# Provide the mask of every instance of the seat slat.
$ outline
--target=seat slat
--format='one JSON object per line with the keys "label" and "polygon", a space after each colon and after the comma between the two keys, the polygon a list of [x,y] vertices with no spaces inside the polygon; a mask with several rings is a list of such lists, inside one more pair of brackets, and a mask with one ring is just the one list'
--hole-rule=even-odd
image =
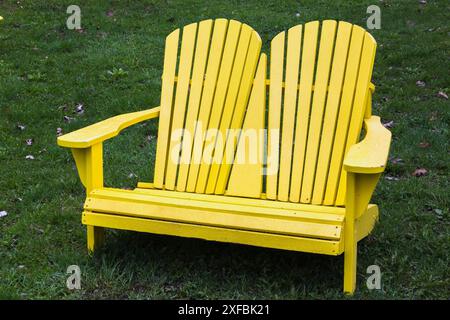
{"label": "seat slat", "polygon": [[186,134],[183,137],[181,152],[181,158],[177,181],[177,191],[185,191],[186,187],[189,169],[189,164],[192,156],[193,134],[195,130],[195,124],[198,117],[198,114],[204,81],[205,70],[209,49],[210,40],[213,23],[213,20],[205,20],[199,23],[196,47],[194,52],[196,52],[194,61],[188,106],[185,124],[185,130]]}
{"label": "seat slat", "polygon": [[314,184],[312,202],[314,204],[321,204],[324,196],[326,181],[330,164],[331,153],[336,125],[339,104],[341,96],[341,91],[347,58],[348,49],[352,26],[349,22],[339,22],[335,43],[336,42],[332,64],[329,87],[324,116],[319,152],[317,160],[317,166]]}
{"label": "seat slat", "polygon": [[159,123],[158,132],[157,146],[155,164],[155,172],[154,179],[155,187],[162,188],[164,181],[165,170],[166,168],[167,152],[170,136],[170,128],[172,113],[172,104],[173,98],[174,80],[176,68],[178,48],[179,29],[177,29],[167,36],[165,46],[165,54],[163,72],[161,97]]}
{"label": "seat slat", "polygon": [[339,179],[341,172],[343,158],[352,108],[356,82],[361,56],[361,52],[365,31],[360,27],[354,25],[352,29],[351,41],[348,56],[348,60],[345,73],[345,77],[337,122],[336,132],[334,140],[332,153],[325,195],[323,203],[326,205],[333,205],[335,201]]}
{"label": "seat slat", "polygon": [[317,42],[319,26],[319,22],[316,21],[305,24],[304,38],[301,62],[301,69],[299,89],[299,94],[297,110],[295,136],[295,143],[293,153],[293,161],[291,177],[290,196],[290,201],[299,202],[302,182],[305,154],[307,139],[307,131],[308,133],[312,93],[313,89],[314,69],[316,57]]}
{"label": "seat slat", "polygon": [[280,167],[278,187],[278,195],[277,199],[283,201],[287,201],[289,196],[289,191],[291,171],[293,138],[294,134],[295,119],[297,100],[300,58],[301,46],[302,26],[298,25],[288,30],[288,38],[287,43],[285,87],[284,95],[281,139],[280,162]]}
{"label": "seat slat", "polygon": [[194,47],[197,28],[197,24],[195,23],[184,27],[183,29],[178,76],[174,107],[172,119],[171,132],[171,136],[169,145],[165,183],[165,188],[171,190],[175,189],[175,185],[181,147],[182,136],[180,131],[184,128],[186,105],[191,74],[192,59],[194,54]]}
{"label": "seat slat", "polygon": [[270,77],[268,123],[268,131],[267,166],[267,173],[266,194],[268,199],[276,199],[278,190],[278,174],[279,168],[280,134],[281,109],[283,80],[284,58],[285,36],[285,32],[281,32],[271,41],[270,66]]}
{"label": "seat slat", "polygon": [[334,240],[341,239],[342,221],[330,221],[308,220],[302,217],[298,217],[295,212],[284,210],[271,209],[262,207],[251,207],[233,204],[219,203],[182,199],[174,202],[172,198],[150,195],[127,190],[110,189],[106,190],[96,190],[91,192],[85,203],[84,209],[90,211],[132,216],[170,221],[216,226],[283,234],[295,235]]}
{"label": "seat slat", "polygon": [[301,201],[304,203],[311,203],[314,180],[316,169],[318,152],[323,119],[324,110],[330,70],[331,60],[333,50],[336,27],[336,21],[326,20],[322,24],[320,43],[315,81],[315,87],[312,104],[310,124],[309,128],[303,179],[301,194]]}

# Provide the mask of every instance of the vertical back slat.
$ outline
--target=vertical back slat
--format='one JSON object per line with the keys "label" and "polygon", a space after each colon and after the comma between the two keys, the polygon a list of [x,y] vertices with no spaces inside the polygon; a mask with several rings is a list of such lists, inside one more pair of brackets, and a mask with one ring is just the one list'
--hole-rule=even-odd
{"label": "vertical back slat", "polygon": [[336,39],[336,42],[332,64],[328,93],[324,116],[322,133],[320,141],[319,154],[318,153],[316,174],[314,182],[312,201],[313,204],[322,204],[325,190],[326,181],[330,164],[331,153],[336,126],[336,121],[341,94],[342,85],[347,58],[348,49],[352,26],[349,22],[339,22]]}
{"label": "vertical back slat", "polygon": [[154,173],[154,186],[157,188],[162,188],[164,183],[165,168],[167,156],[167,152],[170,135],[170,128],[172,113],[173,92],[177,59],[179,34],[179,28],[170,34],[166,39],[165,48],[165,54],[163,71],[160,110],[156,156]]}
{"label": "vertical back slat", "polygon": [[276,199],[277,197],[278,176],[279,166],[279,153],[280,149],[279,144],[281,112],[282,90],[284,58],[285,36],[285,32],[281,32],[271,41],[270,64],[270,77],[269,100],[268,112],[267,159],[267,169],[266,195],[268,199]]}
{"label": "vertical back slat", "polygon": [[283,115],[281,139],[280,166],[278,189],[278,200],[284,201],[288,200],[290,181],[292,156],[293,138],[294,134],[295,118],[297,102],[300,56],[302,30],[302,26],[299,25],[289,29],[288,33],[286,63],[285,87],[283,109]]}
{"label": "vertical back slat", "polygon": [[[352,114],[348,132],[348,133],[344,157],[351,146],[357,142],[362,127],[362,123],[365,111],[366,101],[368,94],[368,90],[370,83],[375,56],[376,46],[376,42],[370,34],[366,32],[364,38],[361,60],[355,92]],[[345,202],[346,180],[346,171],[341,169],[341,176],[340,178],[338,192],[335,204],[338,205],[343,205]]]}
{"label": "vertical back slat", "polygon": [[331,58],[333,50],[336,27],[336,21],[326,20],[322,24],[320,43],[315,81],[310,123],[308,135],[303,182],[302,180],[301,203],[310,203],[311,201],[313,187],[316,168],[319,144],[320,140],[327,89],[330,70]]}
{"label": "vertical back slat", "polygon": [[225,40],[226,32],[228,24],[228,20],[222,19],[217,19],[214,23],[214,28],[211,43],[211,47],[209,55],[205,81],[200,107],[198,120],[194,135],[194,142],[193,153],[189,170],[187,185],[187,191],[191,193],[195,191],[200,163],[202,160],[203,142],[205,137],[205,132],[208,126],[214,96],[216,87],[217,79],[222,58],[222,54]]}
{"label": "vertical back slat", "polygon": [[314,69],[316,57],[317,42],[319,26],[319,21],[306,23],[304,27],[303,45],[301,63],[301,69],[299,89],[299,94],[297,110],[295,136],[295,142],[293,154],[293,160],[291,178],[290,197],[290,201],[299,202],[302,180],[307,139],[307,134],[309,126],[309,121],[314,74]]}
{"label": "vertical back slat", "polygon": [[199,23],[195,52],[194,64],[192,74],[188,106],[185,123],[185,133],[183,137],[181,152],[181,156],[177,181],[177,191],[185,191],[192,153],[192,148],[196,122],[198,115],[204,81],[205,70],[209,49],[211,33],[213,24],[213,20],[205,20]]}
{"label": "vertical back slat", "polygon": [[333,205],[335,201],[337,190],[339,177],[340,177],[344,151],[347,138],[349,123],[352,110],[353,100],[355,92],[355,88],[358,72],[361,56],[361,52],[365,31],[361,27],[353,26],[347,64],[345,73],[345,77],[337,122],[336,130],[330,164],[329,172],[327,180],[326,190],[323,204],[328,205]]}
{"label": "vertical back slat", "polygon": [[[251,38],[248,51],[245,62],[244,70],[233,116],[229,128],[233,130],[242,128],[243,121],[255,73],[259,57],[261,46],[261,40],[259,36],[256,32],[253,32]],[[224,162],[221,166],[215,191],[216,194],[224,194],[226,186],[228,182],[231,164]],[[233,150],[235,150],[234,144],[232,142],[233,139],[228,136],[227,137],[225,145],[233,145]]]}
{"label": "vertical back slat", "polygon": [[208,129],[213,129],[208,131],[207,132],[205,141],[209,146],[203,150],[203,158],[200,166],[199,173],[196,185],[196,193],[205,193],[206,185],[208,180],[210,167],[212,160],[216,139],[220,139],[222,137],[217,137],[218,130],[223,112],[224,105],[227,93],[235,56],[242,23],[232,20],[229,23],[229,24],[223,52],[223,56],[217,81],[215,94],[210,117],[208,125]]}
{"label": "vertical back slat", "polygon": [[[236,51],[236,55],[228,89],[227,95],[219,128],[219,133],[220,137],[225,138],[233,115],[237,97],[240,87],[245,60],[249,46],[250,37],[254,31],[247,25],[243,24],[241,29],[238,46]],[[224,161],[231,161],[231,159],[224,159],[225,141],[223,141],[222,145],[216,145],[213,162],[211,166],[206,191],[206,193],[214,193],[218,177],[221,164]]]}
{"label": "vertical back slat", "polygon": [[195,23],[184,27],[183,29],[181,49],[180,54],[180,59],[178,71],[178,78],[172,119],[171,134],[168,152],[165,182],[165,189],[173,190],[175,186],[177,172],[181,147],[181,140],[182,136],[180,131],[184,128],[184,124],[187,98],[191,73],[192,61],[194,50],[195,40],[197,28],[197,24]]}

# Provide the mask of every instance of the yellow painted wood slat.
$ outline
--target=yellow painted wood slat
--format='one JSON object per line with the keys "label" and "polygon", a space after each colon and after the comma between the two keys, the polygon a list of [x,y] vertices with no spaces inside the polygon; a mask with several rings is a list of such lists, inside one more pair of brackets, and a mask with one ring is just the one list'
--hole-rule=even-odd
{"label": "yellow painted wood slat", "polygon": [[316,169],[317,159],[325,105],[331,62],[331,58],[333,50],[336,27],[336,21],[327,20],[322,22],[321,34],[316,73],[313,99],[312,103],[310,124],[309,128],[303,179],[301,191],[301,202],[306,203],[311,203],[314,180]]}
{"label": "yellow painted wood slat", "polygon": [[216,90],[213,103],[207,131],[205,139],[205,145],[203,149],[203,159],[200,165],[199,174],[197,179],[196,190],[197,193],[204,193],[205,191],[209,175],[210,168],[212,161],[217,139],[223,139],[218,134],[219,127],[230,82],[237,46],[242,24],[232,19],[229,23],[225,44],[222,61],[220,66],[220,70],[216,86]]}
{"label": "yellow painted wood slat", "polygon": [[[365,109],[367,101],[369,88],[372,75],[376,49],[376,42],[370,34],[366,32],[364,38],[361,59],[356,87],[352,113],[344,155],[347,153],[351,146],[357,142],[362,128],[362,123],[365,112]],[[344,169],[342,169],[339,184],[337,196],[335,204],[338,205],[344,205],[345,201],[346,186],[347,182],[346,181],[347,175]]]}
{"label": "yellow painted wood slat", "polygon": [[211,43],[211,47],[209,55],[202,97],[200,107],[197,125],[194,135],[194,143],[192,151],[193,153],[189,170],[187,185],[187,192],[194,192],[196,187],[197,179],[203,152],[203,143],[205,136],[205,132],[208,126],[217,80],[222,59],[222,55],[228,23],[228,20],[224,19],[216,19],[214,23],[214,28]]}
{"label": "yellow painted wood slat", "polygon": [[365,31],[365,30],[358,26],[353,26],[347,64],[345,74],[345,78],[343,86],[335,137],[334,140],[329,172],[323,205],[334,205],[336,197],[339,179],[341,172],[346,141],[355,92],[355,88],[356,84],[361,56],[361,52]]}
{"label": "yellow painted wood slat", "polygon": [[[246,55],[249,47],[249,43],[251,36],[254,31],[247,25],[243,23],[241,30],[238,47],[237,47],[235,60],[229,86],[222,117],[219,128],[219,135],[222,137],[226,137],[228,128],[229,128],[234,111],[243,73]],[[224,159],[225,143],[224,140],[222,145],[216,145],[213,162],[210,169],[208,181],[205,193],[210,194],[214,193],[222,161],[233,161],[232,157],[229,159]]]}
{"label": "yellow painted wood slat", "polygon": [[296,216],[295,212],[289,211],[283,211],[279,212],[275,209],[271,209],[259,207],[246,207],[237,205],[180,199],[174,203],[173,199],[119,190],[96,190],[89,195],[84,206],[85,210],[154,219],[232,228],[265,232],[303,236],[334,240],[340,239],[343,222],[334,223],[318,221],[306,221]]}
{"label": "yellow painted wood slat", "polygon": [[[262,193],[263,171],[264,141],[262,134],[265,127],[265,110],[266,88],[265,82],[266,74],[267,58],[265,54],[262,54],[260,60],[250,98],[248,107],[243,126],[243,131],[240,136],[237,151],[237,160],[245,154],[245,163],[237,162],[233,163],[226,194],[228,195],[246,197],[260,198]],[[257,141],[251,141],[252,138]]]}
{"label": "yellow painted wood slat", "polygon": [[332,64],[328,93],[323,123],[323,126],[317,163],[316,176],[314,182],[312,204],[322,204],[325,191],[327,177],[330,166],[331,153],[336,126],[337,117],[341,95],[342,86],[346,64],[352,25],[349,23],[340,21],[338,27]]}
{"label": "yellow painted wood slat", "polygon": [[196,122],[198,115],[203,87],[206,64],[209,50],[210,40],[213,23],[213,20],[205,20],[199,23],[194,62],[188,105],[185,123],[185,135],[183,136],[181,152],[181,159],[178,172],[177,183],[177,191],[185,191],[186,187],[189,169],[192,153],[192,148]]}
{"label": "yellow painted wood slat", "polygon": [[270,76],[269,99],[268,113],[267,156],[267,164],[266,173],[267,177],[266,182],[266,194],[268,199],[276,200],[277,193],[279,166],[280,138],[281,102],[282,102],[282,94],[284,62],[285,32],[281,32],[271,41],[270,64]]}
{"label": "yellow painted wood slat", "polygon": [[[309,221],[329,221],[333,223],[344,220],[345,208],[329,206],[322,206],[307,204],[287,202],[281,202],[269,200],[238,197],[231,197],[223,195],[215,195],[201,194],[155,189],[154,188],[153,184],[139,182],[137,188],[129,192],[134,192],[171,198],[175,199],[196,200],[203,202],[215,202],[227,204],[234,204],[249,207],[259,207],[276,209],[276,214],[280,214],[283,210],[289,210],[294,212],[295,216],[302,219],[306,219]],[[104,190],[108,190],[117,191],[117,189],[108,188],[104,188]],[[178,200],[172,200],[175,202]]]}
{"label": "yellow painted wood slat", "polygon": [[175,73],[177,60],[179,33],[179,28],[167,36],[165,46],[165,54],[163,72],[159,122],[157,143],[154,176],[154,183],[156,188],[163,188],[167,154],[170,132],[170,127],[172,115],[172,107],[174,83]]}
{"label": "yellow painted wood slat", "polygon": [[301,69],[299,89],[299,94],[297,112],[293,156],[293,162],[291,176],[290,196],[289,200],[295,202],[299,202],[302,182],[308,130],[311,104],[311,100],[313,89],[314,69],[316,58],[317,44],[319,25],[318,21],[305,23],[304,30],[304,36],[301,63]]}
{"label": "yellow painted wood slat", "polygon": [[82,217],[82,223],[86,225],[91,225],[110,228],[167,235],[179,236],[191,238],[198,238],[207,240],[236,243],[256,246],[305,252],[333,255],[340,255],[343,251],[343,242],[290,236],[248,231],[222,228],[191,224],[187,224],[131,217],[105,214],[84,211]]}
{"label": "yellow painted wood slat", "polygon": [[281,140],[280,163],[280,168],[278,186],[278,195],[277,199],[283,201],[287,201],[289,196],[290,178],[291,174],[292,156],[294,130],[296,113],[299,73],[302,30],[302,25],[298,25],[289,29],[288,33],[286,63],[285,88],[284,94],[282,127]]}
{"label": "yellow painted wood slat", "polygon": [[[242,128],[243,121],[255,73],[261,49],[261,39],[257,33],[253,31],[245,63],[245,65],[238,96],[236,102],[236,104],[230,126],[231,130]],[[224,194],[227,185],[231,167],[231,164],[224,162],[221,166],[215,191],[215,194]],[[234,137],[227,136],[226,148],[231,145],[233,150],[235,149]]]}
{"label": "yellow painted wood slat", "polygon": [[194,53],[194,48],[197,29],[197,24],[193,23],[183,28],[182,41],[180,54],[180,58],[174,108],[172,119],[171,134],[168,153],[167,165],[165,183],[165,188],[171,190],[175,189],[175,185],[180,153],[182,137],[181,132],[184,126],[186,105],[191,74],[192,61]]}

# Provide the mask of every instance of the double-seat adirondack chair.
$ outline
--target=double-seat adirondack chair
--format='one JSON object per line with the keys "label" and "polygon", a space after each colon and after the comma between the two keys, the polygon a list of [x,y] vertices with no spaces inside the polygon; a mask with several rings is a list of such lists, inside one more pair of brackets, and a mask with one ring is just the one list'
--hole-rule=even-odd
{"label": "double-seat adirondack chair", "polygon": [[[88,249],[92,252],[103,240],[104,228],[112,228],[330,255],[344,254],[344,291],[353,294],[356,282],[357,242],[370,233],[378,216],[378,207],[369,201],[387,161],[391,135],[381,124],[378,116],[372,116],[371,101],[374,88],[371,78],[377,42],[360,26],[329,20],[298,25],[278,34],[271,42],[269,68],[266,55],[261,53],[261,40],[257,32],[247,25],[233,20],[215,19],[191,24],[170,33],[166,39],[160,107],[119,115],[57,138],[59,146],[71,148],[87,196],[81,222],[86,225]],[[140,182],[134,190],[106,188],[103,183],[102,143],[132,124],[159,117],[153,182]],[[364,124],[365,136],[359,139]]]}

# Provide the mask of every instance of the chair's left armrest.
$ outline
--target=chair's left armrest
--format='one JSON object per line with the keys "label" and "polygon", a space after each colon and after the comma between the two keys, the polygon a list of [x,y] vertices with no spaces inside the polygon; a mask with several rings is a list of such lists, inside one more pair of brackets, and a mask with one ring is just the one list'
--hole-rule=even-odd
{"label": "chair's left armrest", "polygon": [[387,162],[391,139],[391,132],[382,125],[379,116],[374,116],[364,120],[366,132],[364,139],[351,147],[344,160],[344,167],[347,172],[372,174],[377,173],[382,173],[384,170]]}
{"label": "chair's left armrest", "polygon": [[160,106],[147,110],[130,113],[122,114],[105,120],[86,127],[58,137],[57,142],[59,146],[73,148],[87,148],[104,141],[117,135],[124,129],[130,126],[143,121],[158,117],[160,110]]}

